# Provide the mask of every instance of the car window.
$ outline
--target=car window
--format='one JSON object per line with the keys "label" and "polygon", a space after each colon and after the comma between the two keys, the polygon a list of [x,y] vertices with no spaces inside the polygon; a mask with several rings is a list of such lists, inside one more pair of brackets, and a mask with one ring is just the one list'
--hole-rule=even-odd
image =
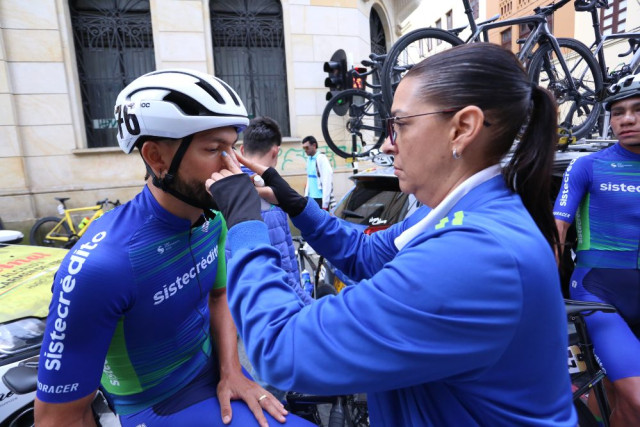
{"label": "car window", "polygon": [[377,179],[375,180],[362,180],[358,182],[353,190],[335,211],[335,215],[352,223],[369,226],[393,224],[402,220],[406,214],[409,204],[407,195],[400,192],[398,185],[396,180],[386,179]]}

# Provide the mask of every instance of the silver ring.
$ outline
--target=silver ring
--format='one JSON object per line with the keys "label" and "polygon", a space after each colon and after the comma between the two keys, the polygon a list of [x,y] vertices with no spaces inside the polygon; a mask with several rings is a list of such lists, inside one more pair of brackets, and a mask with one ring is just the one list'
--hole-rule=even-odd
{"label": "silver ring", "polygon": [[264,394],[262,395],[258,398],[258,402],[259,402],[266,398],[267,396],[268,395]]}

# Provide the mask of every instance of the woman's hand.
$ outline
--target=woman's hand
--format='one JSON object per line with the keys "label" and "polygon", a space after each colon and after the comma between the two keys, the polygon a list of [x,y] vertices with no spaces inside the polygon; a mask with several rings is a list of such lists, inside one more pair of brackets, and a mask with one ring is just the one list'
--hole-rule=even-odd
{"label": "woman's hand", "polygon": [[205,185],[225,219],[229,229],[235,225],[241,222],[253,220],[262,220],[260,209],[260,199],[251,180],[247,174],[243,173],[234,157],[225,151],[222,152],[223,164],[223,169],[213,173],[210,178],[205,181]]}
{"label": "woman's hand", "polygon": [[236,154],[238,161],[261,176],[266,186],[271,188],[275,196],[278,205],[290,216],[296,216],[302,212],[306,206],[307,200],[293,189],[279,174],[273,167],[268,168],[264,166],[253,162],[247,159],[238,153]]}

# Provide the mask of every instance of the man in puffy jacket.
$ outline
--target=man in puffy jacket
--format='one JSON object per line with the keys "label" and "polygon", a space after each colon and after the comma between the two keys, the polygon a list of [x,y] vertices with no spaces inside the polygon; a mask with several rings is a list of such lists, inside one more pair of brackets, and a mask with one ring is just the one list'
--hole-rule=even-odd
{"label": "man in puffy jacket", "polygon": [[[261,215],[268,228],[270,243],[281,253],[282,267],[287,273],[288,284],[293,288],[306,305],[313,301],[310,295],[302,289],[300,282],[300,273],[297,265],[295,251],[291,235],[287,214],[281,209],[262,198],[261,203]],[[269,117],[263,116],[252,119],[243,134],[243,144],[241,148],[242,154],[254,161],[268,167],[276,167],[282,139],[279,124]],[[263,382],[254,368],[251,373],[254,379],[279,399],[283,400],[286,393]],[[243,167],[244,172],[250,175],[254,174],[250,169]],[[253,182],[259,187],[260,182]],[[269,198],[268,194],[262,196]],[[254,175],[259,180],[260,176]],[[266,187],[265,190],[272,191]]]}
{"label": "man in puffy jacket", "polygon": [[[287,272],[289,284],[306,304],[310,303],[313,299],[302,288],[300,282],[300,274],[297,264],[295,250],[292,240],[287,214],[283,210],[267,201],[270,196],[261,194],[262,198],[261,213],[263,218],[268,227],[271,244],[278,249],[281,254],[283,269]],[[278,123],[269,117],[263,116],[252,119],[243,134],[243,144],[241,148],[242,154],[254,161],[268,167],[276,167],[282,139],[281,133]],[[254,173],[247,168],[243,169],[252,176]],[[270,192],[269,188],[264,189]]]}

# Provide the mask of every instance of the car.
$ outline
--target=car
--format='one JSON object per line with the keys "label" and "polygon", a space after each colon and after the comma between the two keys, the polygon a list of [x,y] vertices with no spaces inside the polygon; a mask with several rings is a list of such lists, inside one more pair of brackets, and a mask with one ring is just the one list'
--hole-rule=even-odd
{"label": "car", "polygon": [[394,173],[394,168],[390,166],[383,168],[371,168],[355,174],[350,178],[355,184],[339,202],[332,212],[336,216],[344,220],[354,227],[362,230],[366,235],[385,229],[411,215],[421,205],[413,195],[404,194],[400,190],[398,180]]}
{"label": "car", "polygon": [[[333,215],[341,219],[347,224],[360,230],[366,234],[371,234],[385,229],[403,220],[413,214],[422,204],[415,197],[401,192],[398,179],[394,174],[394,169],[391,165],[384,167],[373,167],[354,174],[350,178],[354,185],[343,197],[332,211]],[[328,261],[323,259],[323,282],[318,287],[318,295],[320,296],[341,291],[345,286],[349,286],[355,283]],[[334,288],[335,292],[328,292],[330,288]]]}
{"label": "car", "polygon": [[[408,195],[401,192],[397,178],[394,174],[393,166],[371,168],[355,174],[350,178],[355,184],[338,203],[332,212],[337,217],[343,220],[349,225],[357,228],[368,234],[383,230],[413,214],[421,204],[413,195]],[[565,150],[556,152],[552,172],[552,204],[560,188],[564,172],[570,163],[575,159],[607,147],[611,145],[613,141],[581,141],[581,143],[573,144]],[[323,284],[333,287],[337,293],[346,286],[356,284],[342,272],[334,267],[330,262],[323,260]],[[511,157],[507,156],[503,161],[505,165]]]}
{"label": "car", "polygon": [[[1,244],[0,249],[0,407],[0,426],[32,426],[34,421],[33,404],[36,392],[36,383],[39,354],[52,295],[51,290],[54,276],[60,264],[67,253],[68,249],[12,244]],[[102,425],[106,427],[118,427],[120,424],[101,393],[97,393],[92,406]]]}

